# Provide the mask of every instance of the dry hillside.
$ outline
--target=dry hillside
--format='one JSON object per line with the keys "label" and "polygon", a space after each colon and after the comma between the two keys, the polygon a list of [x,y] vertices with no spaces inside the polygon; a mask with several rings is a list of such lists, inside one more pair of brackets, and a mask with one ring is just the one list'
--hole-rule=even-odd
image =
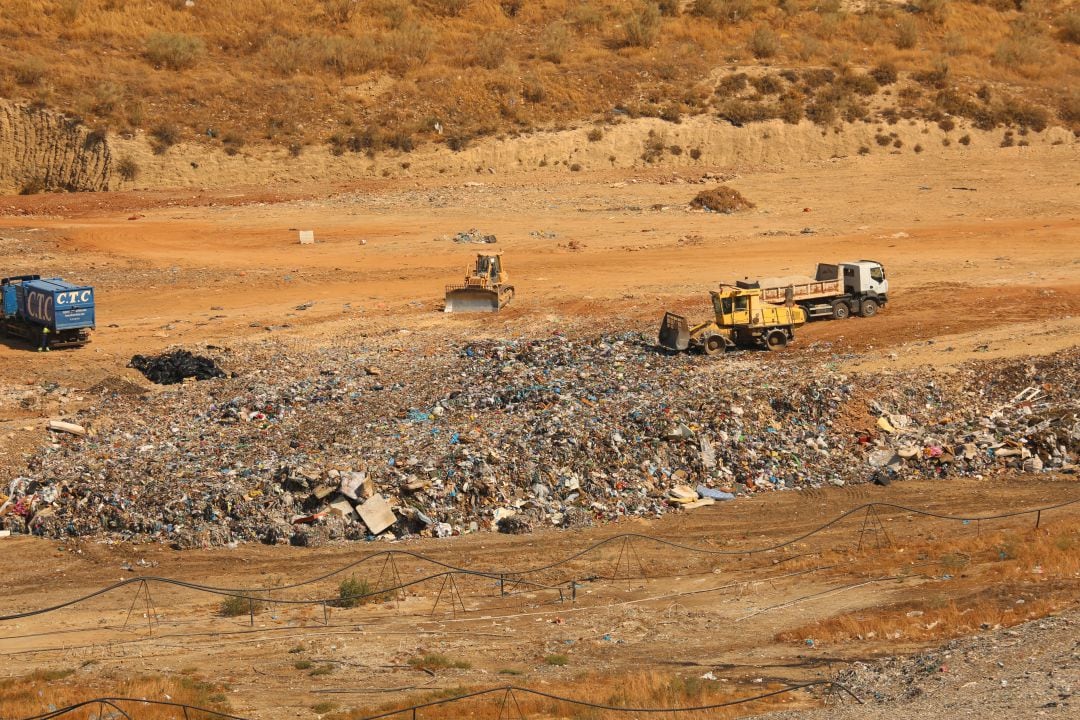
{"label": "dry hillside", "polygon": [[[610,0],[230,0],[7,0],[0,7],[0,96],[26,106],[25,112],[55,108],[88,129],[76,139],[87,147],[111,138],[143,138],[161,155],[177,142],[202,142],[234,156],[271,143],[294,153],[405,153],[432,141],[457,151],[481,136],[507,136],[588,121],[598,124],[588,139],[600,139],[608,125],[641,115],[677,123],[689,115],[704,115],[737,125],[776,117],[790,124],[806,119],[820,125],[917,117],[950,125],[957,116],[984,130],[1007,125],[1038,132],[1051,123],[1080,129],[1080,14],[1068,0],[914,0],[910,5],[883,1],[845,4],[835,0],[661,0],[659,4]],[[139,165],[131,158],[111,157],[114,175],[131,180]],[[23,191],[60,187],[83,189],[78,182],[41,178]]]}

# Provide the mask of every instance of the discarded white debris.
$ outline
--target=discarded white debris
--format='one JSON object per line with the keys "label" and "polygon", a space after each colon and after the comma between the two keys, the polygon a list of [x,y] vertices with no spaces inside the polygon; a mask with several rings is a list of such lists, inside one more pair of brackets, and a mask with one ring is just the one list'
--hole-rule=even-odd
{"label": "discarded white debris", "polygon": [[80,436],[84,436],[88,433],[83,426],[76,424],[58,420],[49,420],[46,429],[57,432],[62,432]]}
{"label": "discarded white debris", "polygon": [[299,233],[299,243],[303,245],[315,244],[314,231],[312,230],[300,230]]}

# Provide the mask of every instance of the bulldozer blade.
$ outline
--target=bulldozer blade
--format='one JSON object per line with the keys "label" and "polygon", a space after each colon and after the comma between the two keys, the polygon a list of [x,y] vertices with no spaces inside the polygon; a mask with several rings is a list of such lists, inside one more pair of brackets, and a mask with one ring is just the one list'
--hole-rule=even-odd
{"label": "bulldozer blade", "polygon": [[452,313],[498,312],[501,307],[499,293],[493,290],[475,289],[462,289],[447,292],[445,299],[445,312]]}
{"label": "bulldozer blade", "polygon": [[659,345],[666,349],[674,351],[683,351],[689,349],[690,331],[687,319],[682,316],[668,312],[663,319],[659,335]]}

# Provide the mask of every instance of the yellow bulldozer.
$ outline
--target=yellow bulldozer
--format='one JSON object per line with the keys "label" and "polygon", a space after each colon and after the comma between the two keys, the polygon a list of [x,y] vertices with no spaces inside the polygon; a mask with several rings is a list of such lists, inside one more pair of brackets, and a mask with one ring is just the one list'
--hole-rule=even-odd
{"label": "yellow bulldozer", "polygon": [[449,313],[472,312],[497,312],[514,297],[514,287],[509,284],[509,275],[502,269],[502,254],[477,254],[474,266],[468,269],[463,283],[446,285],[444,311]]}
{"label": "yellow bulldozer", "polygon": [[722,285],[719,291],[710,291],[715,318],[691,327],[685,317],[669,312],[665,314],[659,333],[659,346],[670,351],[682,351],[701,348],[707,355],[722,352],[728,349],[757,347],[772,350],[784,348],[794,337],[794,329],[803,325],[807,319],[804,310],[790,301],[785,305],[775,305],[764,301],[761,290]]}

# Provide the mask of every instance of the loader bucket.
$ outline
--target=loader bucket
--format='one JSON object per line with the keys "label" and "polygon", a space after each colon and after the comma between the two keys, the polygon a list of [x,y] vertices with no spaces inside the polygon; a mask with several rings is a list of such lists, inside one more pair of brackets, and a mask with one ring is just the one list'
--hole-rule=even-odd
{"label": "loader bucket", "polygon": [[673,351],[683,351],[689,349],[690,339],[690,330],[687,318],[669,312],[664,315],[659,334],[659,345],[663,348]]}
{"label": "loader bucket", "polygon": [[500,295],[498,291],[488,288],[473,287],[448,289],[445,296],[445,312],[452,313],[465,313],[498,312],[501,307]]}

